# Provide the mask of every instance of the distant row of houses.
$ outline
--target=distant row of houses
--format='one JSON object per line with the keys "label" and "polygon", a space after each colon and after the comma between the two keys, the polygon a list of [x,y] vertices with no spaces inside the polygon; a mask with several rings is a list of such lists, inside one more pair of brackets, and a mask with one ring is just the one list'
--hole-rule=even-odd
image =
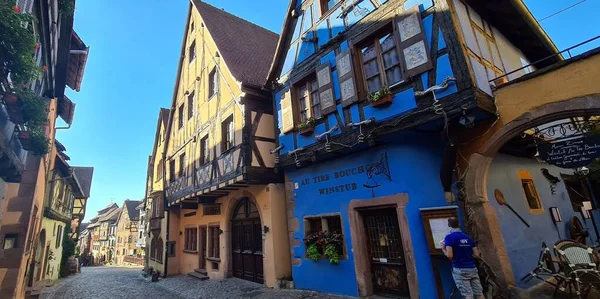
{"label": "distant row of houses", "polygon": [[93,218],[87,223],[82,223],[81,232],[78,241],[81,259],[79,260],[85,265],[102,265],[111,264],[115,265],[134,264],[142,265],[145,254],[145,242],[144,227],[138,224],[144,221],[145,216],[144,205],[143,201],[125,200],[121,207],[113,203],[98,211],[97,216]]}

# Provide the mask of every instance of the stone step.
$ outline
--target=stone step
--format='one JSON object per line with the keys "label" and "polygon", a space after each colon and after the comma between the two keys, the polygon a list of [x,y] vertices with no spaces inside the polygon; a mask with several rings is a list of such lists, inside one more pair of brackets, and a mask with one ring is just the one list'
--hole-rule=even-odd
{"label": "stone step", "polygon": [[198,279],[202,281],[210,279],[209,278],[209,277],[205,275],[203,275],[194,271],[195,272],[191,272],[187,273],[187,275]]}
{"label": "stone step", "polygon": [[204,269],[194,269],[194,271],[200,274],[207,276],[207,271]]}

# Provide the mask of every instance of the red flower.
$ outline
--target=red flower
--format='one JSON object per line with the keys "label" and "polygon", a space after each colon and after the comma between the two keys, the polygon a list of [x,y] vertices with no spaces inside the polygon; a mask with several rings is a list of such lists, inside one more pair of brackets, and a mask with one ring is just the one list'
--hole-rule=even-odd
{"label": "red flower", "polygon": [[21,12],[21,8],[18,6],[14,6],[13,9],[14,12],[19,13]]}
{"label": "red flower", "polygon": [[46,72],[48,71],[48,67],[44,65],[43,67],[42,65],[42,69]]}
{"label": "red flower", "polygon": [[35,51],[37,52],[39,50],[40,46],[39,42],[38,44],[37,42],[35,45]]}

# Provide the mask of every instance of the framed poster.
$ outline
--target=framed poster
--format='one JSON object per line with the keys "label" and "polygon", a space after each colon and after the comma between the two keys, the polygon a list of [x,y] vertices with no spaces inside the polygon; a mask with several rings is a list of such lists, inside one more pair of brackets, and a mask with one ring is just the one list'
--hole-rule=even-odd
{"label": "framed poster", "polygon": [[445,236],[450,233],[451,228],[448,225],[448,218],[457,217],[458,207],[456,206],[449,206],[447,207],[437,207],[420,209],[427,240],[429,251],[431,255],[443,255],[443,253],[440,241],[444,240]]}

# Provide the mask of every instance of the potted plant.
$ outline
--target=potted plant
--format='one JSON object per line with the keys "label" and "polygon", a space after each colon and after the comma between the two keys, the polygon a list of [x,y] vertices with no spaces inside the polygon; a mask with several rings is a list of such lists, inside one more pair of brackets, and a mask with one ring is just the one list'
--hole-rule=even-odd
{"label": "potted plant", "polygon": [[298,133],[302,135],[309,135],[313,133],[314,131],[315,122],[314,118],[310,118],[305,121],[300,123],[297,125]]}
{"label": "potted plant", "polygon": [[18,137],[20,139],[22,147],[28,151],[32,151],[36,155],[41,156],[47,154],[49,149],[49,140],[45,135],[41,128],[34,128],[27,131],[20,131]]}
{"label": "potted plant", "polygon": [[46,99],[42,97],[37,96],[35,93],[28,89],[22,89],[24,90],[17,91],[17,95],[19,104],[22,114],[22,118],[23,122],[27,124],[28,127],[40,127],[47,123],[47,118],[48,112],[47,103],[48,103]]}
{"label": "potted plant", "polygon": [[13,93],[5,93],[4,96],[4,103],[6,107],[7,112],[11,121],[16,124],[22,124],[23,122],[22,112],[17,95]]}
{"label": "potted plant", "polygon": [[343,244],[343,239],[341,234],[337,234],[328,232],[324,232],[320,231],[309,235],[307,237],[304,241],[306,248],[306,256],[310,259],[314,261],[318,261],[323,257],[328,258],[331,264],[339,264],[340,259],[339,250]]}
{"label": "potted plant", "polygon": [[388,105],[392,103],[392,99],[393,99],[391,91],[388,86],[383,86],[379,91],[372,93],[368,95],[368,99],[370,103],[371,106],[376,108]]}

